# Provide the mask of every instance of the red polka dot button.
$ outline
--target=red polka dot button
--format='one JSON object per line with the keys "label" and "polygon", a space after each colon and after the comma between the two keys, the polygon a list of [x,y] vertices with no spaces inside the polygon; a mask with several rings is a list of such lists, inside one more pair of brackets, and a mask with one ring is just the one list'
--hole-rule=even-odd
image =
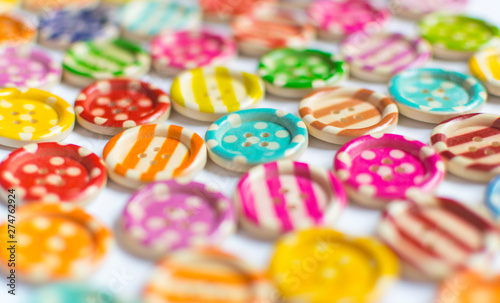
{"label": "red polka dot button", "polygon": [[103,162],[97,155],[82,147],[71,144],[66,145],[50,142],[30,144],[14,151],[0,164],[0,192],[5,199],[9,189],[15,189],[17,202],[59,202],[84,204],[94,199],[105,185],[107,178],[107,173]]}
{"label": "red polka dot button", "polygon": [[79,124],[91,131],[107,135],[114,135],[119,133],[126,129],[139,125],[150,124],[155,124],[163,122],[169,117],[170,111],[170,100],[167,94],[161,90],[148,83],[137,80],[125,79],[114,79],[112,80],[100,81],[93,84],[82,90],[75,103],[75,110]]}

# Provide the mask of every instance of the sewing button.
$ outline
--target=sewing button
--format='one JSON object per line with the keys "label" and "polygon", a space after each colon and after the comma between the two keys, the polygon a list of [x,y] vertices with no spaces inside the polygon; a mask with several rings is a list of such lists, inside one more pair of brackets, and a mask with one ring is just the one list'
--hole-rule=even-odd
{"label": "sewing button", "polygon": [[209,128],[205,136],[210,158],[217,164],[227,169],[240,172],[245,172],[253,166],[282,159],[296,159],[300,157],[307,147],[308,141],[308,134],[305,124],[294,115],[279,110],[268,108],[252,109],[239,111],[226,116],[213,123]]}
{"label": "sewing button", "polygon": [[12,14],[0,14],[0,47],[2,48],[6,46],[13,46],[30,43],[35,40],[37,31],[26,19],[20,16]]}
{"label": "sewing button", "polygon": [[477,78],[482,81],[483,85],[487,88],[488,92],[497,96],[500,96],[500,48],[496,47],[491,47],[479,51],[472,56],[469,62],[469,66],[472,74]]}
{"label": "sewing button", "polygon": [[432,193],[444,177],[445,167],[441,158],[431,147],[410,138],[392,134],[377,134],[363,136],[355,139],[344,145],[337,153],[334,160],[334,171],[343,182],[349,196],[353,200],[363,206],[378,208],[383,208],[391,201],[397,199],[404,199],[416,193]]}

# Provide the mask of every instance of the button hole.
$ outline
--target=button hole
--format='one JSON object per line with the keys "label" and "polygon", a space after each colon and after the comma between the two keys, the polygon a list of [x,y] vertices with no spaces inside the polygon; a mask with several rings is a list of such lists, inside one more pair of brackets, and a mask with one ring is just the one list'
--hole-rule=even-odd
{"label": "button hole", "polygon": [[152,149],[154,150],[153,151],[157,152],[160,151],[161,148],[160,147],[156,147]]}
{"label": "button hole", "polygon": [[252,143],[248,142],[246,142],[242,144],[244,147],[248,147],[252,145]]}
{"label": "button hole", "polygon": [[46,174],[48,173],[48,169],[46,168],[42,168],[39,170],[39,174],[43,174],[41,175]]}
{"label": "button hole", "polygon": [[422,93],[426,94],[430,92],[428,91],[430,90],[424,89],[423,88]]}
{"label": "button hole", "polygon": [[157,163],[157,161],[156,160],[152,160],[150,163],[150,165],[156,165]]}
{"label": "button hole", "polygon": [[35,111],[29,111],[28,114],[33,115],[35,114]]}
{"label": "button hole", "polygon": [[146,158],[147,156],[147,154],[146,153],[142,153],[137,156],[140,158]]}
{"label": "button hole", "polygon": [[302,193],[301,192],[300,197],[302,200],[307,200],[308,199],[308,195],[304,193]]}
{"label": "button hole", "polygon": [[336,111],[332,111],[332,114],[336,115],[341,113],[340,112],[339,110],[334,110]]}
{"label": "button hole", "polygon": [[15,115],[19,115],[19,112],[14,111],[10,114]]}
{"label": "button hole", "polygon": [[470,152],[474,152],[477,151],[477,147],[473,146],[471,146],[468,148]]}
{"label": "button hole", "polygon": [[65,175],[66,173],[65,169],[59,169],[55,172],[60,175]]}
{"label": "button hole", "polygon": [[260,146],[265,147],[266,147],[270,144],[267,142],[262,142],[261,141]]}
{"label": "button hole", "polygon": [[261,136],[265,138],[269,137],[270,135],[270,134],[266,132],[261,135]]}
{"label": "button hole", "polygon": [[32,123],[36,123],[39,122],[35,119],[31,119],[30,122]]}
{"label": "button hole", "polygon": [[348,107],[348,111],[355,111],[355,108],[354,107],[350,107],[349,109]]}
{"label": "button hole", "polygon": [[122,112],[122,110],[120,109],[114,109],[113,112],[113,114],[117,114]]}
{"label": "button hole", "polygon": [[405,171],[404,167],[400,166],[399,166],[395,168],[395,172],[400,173],[404,173]]}
{"label": "button hole", "polygon": [[384,158],[382,161],[383,164],[389,165],[393,163],[393,161],[389,158]]}
{"label": "button hole", "polygon": [[163,154],[161,157],[161,158],[166,159],[171,157],[171,155],[169,154]]}
{"label": "button hole", "polygon": [[356,115],[355,114],[354,119],[359,120],[363,120],[363,116],[361,115]]}
{"label": "button hole", "polygon": [[16,124],[20,124],[23,123],[19,120],[14,120],[13,123]]}
{"label": "button hole", "polygon": [[41,185],[45,185],[46,182],[45,179],[41,178],[37,178],[35,181],[36,184]]}
{"label": "button hole", "polygon": [[496,147],[500,146],[500,142],[497,141],[493,141],[491,145],[494,147]]}
{"label": "button hole", "polygon": [[345,118],[341,118],[340,121],[342,123],[346,123],[348,120]]}
{"label": "button hole", "polygon": [[287,194],[289,191],[289,189],[287,188],[280,188],[279,192],[282,194]]}
{"label": "button hole", "polygon": [[483,152],[487,155],[492,155],[496,153],[491,149],[488,148]]}
{"label": "button hole", "polygon": [[476,136],[477,137],[473,137],[473,141],[476,142],[482,142],[483,138]]}
{"label": "button hole", "polygon": [[112,107],[116,106],[116,103],[115,102],[111,102],[107,105],[110,107]]}
{"label": "button hole", "polygon": [[131,111],[133,111],[137,110],[137,107],[136,106],[132,106],[128,109]]}
{"label": "button hole", "polygon": [[391,181],[395,178],[391,175],[385,175],[384,177],[383,175],[383,180],[387,181]]}
{"label": "button hole", "polygon": [[252,137],[254,135],[251,133],[245,133],[244,136],[246,138]]}
{"label": "button hole", "polygon": [[372,172],[377,172],[379,168],[379,166],[375,165],[373,165],[369,167],[369,170]]}

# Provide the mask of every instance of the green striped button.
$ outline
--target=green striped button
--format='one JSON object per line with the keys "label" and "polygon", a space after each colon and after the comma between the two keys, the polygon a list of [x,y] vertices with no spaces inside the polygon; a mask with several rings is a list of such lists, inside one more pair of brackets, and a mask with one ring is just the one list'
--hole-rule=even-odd
{"label": "green striped button", "polygon": [[63,68],[68,71],[77,75],[98,80],[125,77],[137,77],[145,73],[149,70],[150,62],[150,56],[139,46],[134,43],[121,39],[95,42],[90,41],[75,43],[68,49],[63,60]]}

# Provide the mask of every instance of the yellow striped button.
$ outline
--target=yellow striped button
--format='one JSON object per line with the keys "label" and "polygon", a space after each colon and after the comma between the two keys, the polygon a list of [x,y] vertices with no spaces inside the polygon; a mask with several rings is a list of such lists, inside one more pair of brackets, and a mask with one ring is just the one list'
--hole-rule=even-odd
{"label": "yellow striped button", "polygon": [[473,75],[477,78],[481,80],[487,89],[490,93],[495,95],[500,96],[500,47],[490,47],[482,50],[474,54],[471,58],[469,62],[470,69]]}
{"label": "yellow striped button", "polygon": [[257,75],[241,72],[233,71],[223,67],[207,67],[203,68],[198,68],[184,72],[175,78],[171,90],[171,97],[174,109],[181,114],[190,118],[202,121],[208,121],[212,122],[229,113],[243,109],[255,107],[264,96],[265,91],[263,82]]}
{"label": "yellow striped button", "polygon": [[20,147],[28,143],[47,142],[57,142],[62,140],[67,137],[74,127],[75,117],[74,111],[70,104],[61,98],[55,95],[45,91],[37,89],[19,90],[15,88],[7,88],[0,90],[0,144],[13,147]]}

